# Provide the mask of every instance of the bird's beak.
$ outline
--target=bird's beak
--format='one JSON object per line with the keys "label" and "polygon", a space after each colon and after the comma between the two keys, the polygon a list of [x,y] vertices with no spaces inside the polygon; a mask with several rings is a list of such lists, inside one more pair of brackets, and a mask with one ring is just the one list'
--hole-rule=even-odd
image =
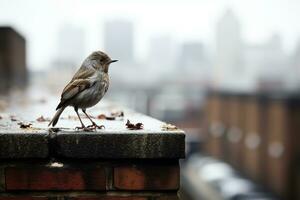
{"label": "bird's beak", "polygon": [[109,63],[110,64],[118,61],[119,60],[110,60]]}

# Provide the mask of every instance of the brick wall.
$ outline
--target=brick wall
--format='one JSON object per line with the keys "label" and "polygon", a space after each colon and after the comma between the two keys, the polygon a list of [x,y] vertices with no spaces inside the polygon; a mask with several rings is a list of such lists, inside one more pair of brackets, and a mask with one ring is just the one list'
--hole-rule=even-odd
{"label": "brick wall", "polygon": [[178,199],[177,194],[179,187],[179,166],[178,161],[170,160],[168,162],[156,160],[148,161],[134,161],[130,162],[126,161],[108,161],[71,162],[63,162],[47,163],[39,162],[35,163],[29,162],[7,162],[1,164],[0,177],[1,177],[0,186],[0,200],[35,199],[60,199],[93,200],[104,199],[110,200],[114,199],[135,200],[143,199],[159,200],[168,199],[172,200]]}
{"label": "brick wall", "polygon": [[[180,174],[179,159],[185,156],[185,136],[181,130],[161,131],[159,121],[146,118],[139,114],[140,120],[144,122],[148,130],[129,130],[125,129],[94,132],[66,131],[54,132],[50,129],[41,129],[37,132],[33,130],[23,130],[14,126],[10,120],[2,119],[3,124],[10,123],[10,129],[0,129],[0,200],[47,200],[135,200],[175,200],[179,199],[177,195],[180,183]],[[109,123],[116,123],[114,127],[121,127],[116,124],[124,121],[113,121]]]}
{"label": "brick wall", "polygon": [[300,98],[299,94],[265,94],[237,93],[223,92],[219,91],[210,93],[207,100],[205,133],[206,137],[205,144],[205,149],[208,154],[221,159],[231,164],[244,175],[253,180],[263,185],[270,190],[277,194],[283,199],[300,199],[296,196],[300,181],[297,177],[297,170],[299,167],[299,138],[300,122]]}

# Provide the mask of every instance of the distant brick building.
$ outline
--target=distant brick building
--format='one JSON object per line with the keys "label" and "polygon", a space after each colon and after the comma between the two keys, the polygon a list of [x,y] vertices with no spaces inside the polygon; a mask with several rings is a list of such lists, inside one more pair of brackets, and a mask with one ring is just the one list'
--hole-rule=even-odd
{"label": "distant brick building", "polygon": [[26,42],[24,37],[22,36],[11,27],[0,27],[0,93],[6,93],[10,89],[15,87],[22,88],[26,86],[28,77],[27,73],[26,64]]}

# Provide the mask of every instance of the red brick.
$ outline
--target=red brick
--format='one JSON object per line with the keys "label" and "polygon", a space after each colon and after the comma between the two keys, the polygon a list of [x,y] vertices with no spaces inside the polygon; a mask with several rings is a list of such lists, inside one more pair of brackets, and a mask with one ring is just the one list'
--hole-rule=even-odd
{"label": "red brick", "polygon": [[48,200],[48,198],[46,197],[28,197],[24,196],[12,197],[5,197],[1,196],[3,197],[0,196],[0,200]]}
{"label": "red brick", "polygon": [[45,166],[43,167],[26,168],[10,167],[5,169],[5,181],[7,190],[105,190],[106,186],[106,177],[104,168],[100,167],[82,168],[81,169],[77,168],[66,167],[60,168],[50,168]]}
{"label": "red brick", "polygon": [[145,197],[128,197],[112,196],[103,196],[101,197],[76,197],[68,198],[68,200],[147,200],[147,198]]}
{"label": "red brick", "polygon": [[169,195],[167,196],[155,197],[154,200],[179,200],[179,197],[176,195]]}
{"label": "red brick", "polygon": [[0,191],[4,191],[5,189],[5,182],[4,169],[1,165],[0,168]]}
{"label": "red brick", "polygon": [[156,166],[158,165],[138,165],[132,166],[126,165],[128,166],[120,166],[114,168],[114,185],[117,189],[128,190],[176,190],[179,188],[180,176],[179,165]]}

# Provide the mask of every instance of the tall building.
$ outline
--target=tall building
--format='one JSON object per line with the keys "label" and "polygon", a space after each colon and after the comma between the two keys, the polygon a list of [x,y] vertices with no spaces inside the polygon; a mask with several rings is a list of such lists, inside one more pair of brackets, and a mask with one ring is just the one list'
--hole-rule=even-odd
{"label": "tall building", "polygon": [[148,55],[147,62],[150,66],[153,72],[154,71],[157,75],[157,73],[168,72],[174,67],[175,52],[174,43],[172,39],[169,35],[159,35],[161,36],[157,36],[150,39],[149,50]]}
{"label": "tall building", "polygon": [[295,48],[292,56],[291,57],[291,65],[293,65],[296,69],[298,72],[299,75],[300,73],[300,42],[299,40]]}
{"label": "tall building", "polygon": [[[59,89],[65,85],[65,80],[70,80],[75,72],[80,66],[83,61],[87,56],[85,53],[85,45],[86,47],[85,38],[85,34],[84,30],[78,27],[71,25],[65,25],[60,28],[58,34],[57,49],[55,57],[51,65],[52,65],[51,73],[47,73],[47,82],[51,88],[60,91]],[[52,70],[53,68],[56,70]]]}
{"label": "tall building", "polygon": [[189,73],[190,71],[189,77],[193,78],[192,77],[200,79],[204,81],[205,78],[205,80],[209,79],[210,73],[210,65],[209,60],[206,54],[204,46],[201,42],[187,42],[183,44],[182,44],[179,53],[177,64],[181,70],[187,73]]}
{"label": "tall building", "polygon": [[291,74],[289,78],[289,79],[293,81],[291,88],[292,87],[293,87],[299,90],[300,86],[300,42],[299,40],[295,48],[293,53],[292,54],[289,59],[289,70],[288,70]]}
{"label": "tall building", "polygon": [[105,23],[104,30],[104,48],[107,53],[114,58],[118,59],[124,63],[133,63],[134,61],[134,28],[133,23],[128,21],[122,20],[113,20]]}
{"label": "tall building", "polygon": [[262,90],[271,90],[288,89],[292,87],[294,79],[293,77],[296,71],[291,71],[287,62],[287,58],[283,49],[281,37],[277,34],[273,34],[268,41],[267,41],[262,45],[261,60],[261,64],[260,62],[261,67],[259,70],[258,84],[258,88]]}
{"label": "tall building", "polygon": [[[231,88],[237,85],[237,84],[238,78],[244,76],[243,55],[243,42],[241,36],[241,31],[240,24],[237,18],[231,10],[227,10],[217,24],[216,35],[216,68],[215,72],[217,76],[216,80],[219,85],[223,87],[229,87]],[[242,84],[238,84],[240,86]]]}
{"label": "tall building", "polygon": [[199,68],[201,64],[205,59],[204,52],[204,48],[202,43],[198,42],[190,42],[188,43],[184,43],[181,47],[178,64],[184,69],[186,68],[189,69],[195,68]]}
{"label": "tall building", "polygon": [[288,84],[292,84],[292,82],[288,83],[286,78],[288,77],[292,78],[293,73],[288,69],[288,65],[285,53],[283,49],[281,38],[278,34],[274,34],[270,39],[265,42],[260,44],[250,45],[245,45],[244,54],[244,65],[246,69],[247,78],[252,85],[253,89],[260,90],[268,90],[281,89],[285,88]]}
{"label": "tall building", "polygon": [[61,64],[71,66],[76,66],[80,65],[82,61],[87,55],[83,54],[85,53],[85,34],[83,29],[70,25],[66,25],[62,26],[58,33],[58,40],[57,49],[55,63],[60,65]]}
{"label": "tall building", "polygon": [[16,88],[23,88],[27,85],[28,79],[28,74],[26,64],[26,40],[21,34],[11,27],[7,26],[1,26],[0,29],[0,93],[8,93],[9,89]]}
{"label": "tall building", "polygon": [[286,69],[286,60],[281,38],[278,34],[273,34],[270,38],[264,45],[264,51],[262,57],[263,57],[262,61],[263,66],[261,70],[260,71],[261,76],[267,77],[271,77],[273,76],[279,78],[283,78],[283,75],[287,73],[285,73]]}

